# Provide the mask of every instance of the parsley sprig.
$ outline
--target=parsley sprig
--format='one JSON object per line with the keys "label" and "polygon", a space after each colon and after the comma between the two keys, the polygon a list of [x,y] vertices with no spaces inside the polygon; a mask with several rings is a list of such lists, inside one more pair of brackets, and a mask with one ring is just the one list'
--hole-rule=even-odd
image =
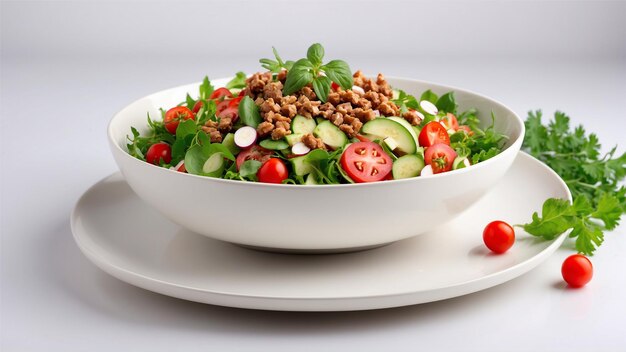
{"label": "parsley sprig", "polygon": [[308,48],[307,53],[307,57],[296,61],[288,72],[283,92],[284,95],[289,95],[299,90],[308,84],[312,84],[314,90],[317,96],[322,102],[326,102],[333,81],[344,89],[350,89],[353,84],[352,73],[349,66],[345,61],[339,60],[332,60],[323,65],[324,49],[321,44],[315,43]]}
{"label": "parsley sprig", "polygon": [[570,118],[562,112],[556,112],[553,120],[546,125],[543,124],[541,111],[530,112],[526,121],[526,134],[523,148],[533,156],[547,164],[564,179],[574,198],[572,205],[566,200],[551,198],[545,201],[540,215],[535,212],[530,223],[519,225],[529,234],[551,240],[572,228],[569,237],[576,238],[576,251],[590,256],[604,242],[604,231],[613,229],[618,226],[620,218],[626,210],[626,188],[620,185],[626,176],[626,152],[617,157],[615,147],[605,154],[601,155],[598,137],[592,133],[588,135],[583,127],[570,128]]}

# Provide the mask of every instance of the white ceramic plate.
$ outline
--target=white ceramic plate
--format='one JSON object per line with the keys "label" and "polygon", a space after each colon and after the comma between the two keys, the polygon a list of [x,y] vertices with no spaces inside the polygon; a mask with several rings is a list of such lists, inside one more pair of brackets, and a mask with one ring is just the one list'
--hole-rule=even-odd
{"label": "white ceramic plate", "polygon": [[[517,240],[513,248],[503,255],[491,255],[482,243],[482,229],[489,222],[498,218],[515,224],[527,221],[547,197],[572,198],[562,180],[546,166],[526,154],[520,153],[506,176],[481,200],[456,219],[429,233],[372,250],[343,254],[307,255],[279,254],[255,251],[195,234],[172,223],[140,200],[129,187],[119,173],[113,174],[95,185],[82,196],[73,212],[71,222],[75,240],[85,255],[104,271],[128,283],[159,293],[193,301],[235,307],[274,310],[316,311],[366,310],[417,304],[459,296],[491,287],[512,279],[532,269],[555,251],[563,241],[564,235],[553,242],[540,241],[518,230]],[[245,217],[235,217],[223,221],[246,221]],[[379,219],[393,227],[393,218]]]}

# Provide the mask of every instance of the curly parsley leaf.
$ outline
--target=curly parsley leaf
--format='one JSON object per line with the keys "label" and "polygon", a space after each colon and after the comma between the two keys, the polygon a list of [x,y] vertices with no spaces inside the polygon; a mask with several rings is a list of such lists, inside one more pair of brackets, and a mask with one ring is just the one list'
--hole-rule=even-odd
{"label": "curly parsley leaf", "polygon": [[520,226],[530,234],[550,240],[571,229],[569,237],[576,238],[576,250],[590,256],[604,241],[604,231],[616,228],[622,215],[626,210],[626,188],[620,186],[626,175],[626,153],[616,157],[616,147],[601,157],[601,146],[595,133],[587,135],[585,130],[581,125],[571,130],[570,119],[566,114],[556,111],[553,120],[546,125],[542,121],[542,111],[531,111],[525,121],[526,133],[523,149],[552,168],[564,179],[574,198],[573,205],[564,200],[551,198],[544,202],[541,215],[534,213],[531,222]]}

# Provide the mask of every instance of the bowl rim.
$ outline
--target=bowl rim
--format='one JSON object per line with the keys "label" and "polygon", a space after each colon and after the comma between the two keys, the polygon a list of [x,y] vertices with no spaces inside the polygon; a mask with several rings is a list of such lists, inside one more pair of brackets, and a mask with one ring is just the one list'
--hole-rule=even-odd
{"label": "bowl rim", "polygon": [[[508,106],[493,98],[467,89],[417,79],[394,76],[385,76],[390,80],[405,81],[411,83],[416,83],[471,95],[490,101],[502,107],[510,112],[520,132],[517,138],[510,142],[509,146],[494,157],[469,167],[438,174],[395,180],[391,180],[363,183],[309,185],[277,184],[234,180],[183,173],[171,169],[158,166],[140,160],[132,156],[120,146],[113,136],[113,126],[114,122],[126,108],[140,101],[170,90],[174,90],[200,83],[196,82],[168,88],[154,92],[133,101],[114,113],[107,126],[107,138],[110,145],[126,157],[158,172],[171,172],[182,176],[206,180],[200,182],[213,182],[244,185],[250,187],[304,189],[378,187],[389,185],[413,182],[425,182],[420,180],[444,179],[454,177],[486,167],[496,162],[504,156],[512,153],[517,154],[520,148],[525,135],[525,124],[517,113]],[[227,81],[233,77],[229,77],[213,79],[212,81]]]}

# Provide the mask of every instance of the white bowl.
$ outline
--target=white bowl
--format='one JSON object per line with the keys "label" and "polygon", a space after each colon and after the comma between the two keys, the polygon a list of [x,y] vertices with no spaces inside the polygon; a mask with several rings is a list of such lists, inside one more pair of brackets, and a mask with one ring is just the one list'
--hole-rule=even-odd
{"label": "white bowl", "polygon": [[[154,118],[160,118],[159,107],[168,108],[183,101],[187,91],[194,95],[199,84],[191,84],[158,92],[131,103],[113,117],[108,128],[108,137],[113,155],[127,182],[139,197],[172,221],[190,230],[209,237],[242,245],[282,251],[346,251],[378,246],[421,234],[445,223],[464,211],[493,187],[511,166],[522,144],[524,133],[524,123],[511,109],[492,99],[466,90],[403,78],[388,78],[389,84],[418,96],[428,88],[439,95],[451,90],[455,92],[460,111],[473,107],[479,110],[481,119],[486,126],[491,123],[490,112],[496,115],[495,129],[509,137],[505,150],[495,157],[467,168],[430,176],[365,184],[321,185],[317,186],[268,184],[226,180],[186,174],[148,164],[128,155],[126,145],[131,125],[143,133],[147,130],[146,111]],[[213,80],[215,86],[223,86],[229,79]]]}

